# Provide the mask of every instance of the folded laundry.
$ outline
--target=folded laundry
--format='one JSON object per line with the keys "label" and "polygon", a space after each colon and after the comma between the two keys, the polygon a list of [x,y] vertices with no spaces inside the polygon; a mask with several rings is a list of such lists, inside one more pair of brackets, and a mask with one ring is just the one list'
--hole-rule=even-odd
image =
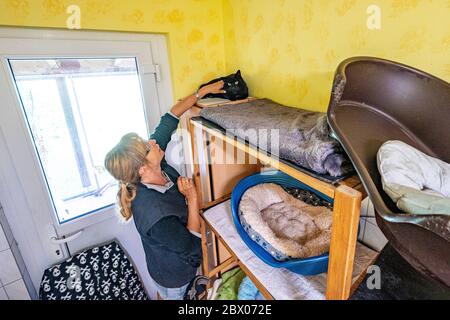
{"label": "folded laundry", "polygon": [[216,300],[237,300],[238,294],[238,290],[241,283],[245,276],[245,273],[238,267],[223,273],[222,277],[222,281],[217,291]]}
{"label": "folded laundry", "polygon": [[329,250],[331,234],[332,214],[328,206],[313,206],[289,194],[279,185],[272,183],[262,183],[247,190],[242,197],[239,206],[240,217],[242,226],[252,239],[273,256],[276,260],[287,260],[291,258],[304,258],[323,254]]}
{"label": "folded laundry", "polygon": [[264,300],[264,298],[257,287],[254,284],[248,276],[246,276],[242,281],[239,287],[238,294],[238,300]]}
{"label": "folded laundry", "polygon": [[383,189],[396,204],[398,208],[408,213],[421,214],[443,214],[450,215],[450,164],[427,155],[407,144],[401,141],[392,140],[384,143],[380,148],[377,155],[377,161],[383,187]]}
{"label": "folded laundry", "polygon": [[199,114],[204,118],[215,123],[236,136],[264,150],[318,174],[334,177],[342,177],[354,171],[338,141],[331,137],[325,114],[282,105],[267,99],[257,99],[252,101],[235,105],[227,105],[211,108],[203,108]]}

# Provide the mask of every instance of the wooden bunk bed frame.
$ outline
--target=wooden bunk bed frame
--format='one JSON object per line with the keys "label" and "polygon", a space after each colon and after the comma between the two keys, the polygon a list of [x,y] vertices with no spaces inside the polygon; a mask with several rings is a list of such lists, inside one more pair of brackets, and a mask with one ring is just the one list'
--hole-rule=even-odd
{"label": "wooden bunk bed frame", "polygon": [[[348,299],[353,291],[357,288],[365,276],[367,268],[376,260],[378,253],[366,247],[365,256],[369,250],[371,257],[356,277],[353,273],[353,265],[358,258],[357,245],[357,236],[359,223],[361,202],[365,194],[364,189],[359,179],[356,175],[335,184],[327,183],[298,170],[294,167],[282,162],[266,153],[210,127],[205,126],[200,122],[191,120],[191,117],[198,115],[203,105],[197,105],[182,117],[181,126],[188,130],[191,138],[191,142],[193,166],[193,175],[199,197],[201,213],[202,248],[203,252],[203,273],[213,280],[220,274],[237,265],[246,273],[266,299],[274,299],[271,294],[239,259],[227,244],[227,240],[222,238],[204,217],[203,212],[212,207],[230,198],[231,192],[235,184],[244,177],[260,171],[263,165],[282,171],[334,200],[332,232],[330,248],[325,297],[332,300],[341,300]],[[246,153],[245,163],[225,164],[216,164],[213,160],[218,154],[236,158],[236,150]],[[233,155],[225,155],[232,149]],[[247,102],[248,99],[233,103]]]}

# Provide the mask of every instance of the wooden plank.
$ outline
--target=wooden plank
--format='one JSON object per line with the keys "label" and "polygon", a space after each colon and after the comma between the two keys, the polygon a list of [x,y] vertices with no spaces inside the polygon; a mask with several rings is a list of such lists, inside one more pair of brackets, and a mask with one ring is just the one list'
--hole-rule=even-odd
{"label": "wooden plank", "polygon": [[232,194],[227,194],[213,201],[207,202],[202,205],[201,209],[204,210],[205,210],[216,205],[229,199],[230,199],[231,195]]}
{"label": "wooden plank", "polygon": [[360,215],[361,197],[361,193],[346,186],[340,186],[336,189],[334,201],[333,218],[328,271],[327,282],[326,299],[338,300],[349,299],[352,282],[352,274],[355,255],[355,249]]}
{"label": "wooden plank", "polygon": [[[209,183],[209,169],[207,166],[207,150],[205,133],[202,129],[201,131],[190,122],[190,128],[189,128],[191,139],[193,159],[193,165],[194,169],[193,176],[194,182],[197,190],[199,206],[200,208],[204,208],[204,203],[211,201],[211,187]],[[197,141],[196,135],[200,135],[202,141]],[[202,153],[202,157],[205,161],[200,161],[200,152]],[[203,166],[203,174],[200,166]],[[202,181],[208,182],[203,185]],[[199,147],[199,143],[201,144]]]}
{"label": "wooden plank", "polygon": [[202,217],[200,226],[201,228],[201,244],[203,256],[202,261],[202,273],[205,274],[209,274],[209,259],[207,241],[206,226],[205,221]]}
{"label": "wooden plank", "polygon": [[[222,242],[216,239],[216,248],[217,252],[218,264],[221,264],[228,260],[231,256],[232,257],[228,250],[223,246]],[[225,272],[237,265],[235,264],[227,267],[224,267],[221,271],[221,273]]]}
{"label": "wooden plank", "polygon": [[194,168],[193,167],[194,162],[193,159],[193,152],[192,137],[190,129],[190,121],[191,117],[198,116],[201,109],[195,106],[190,109],[181,115],[180,118],[179,126],[181,130],[177,133],[181,133],[182,139],[181,138],[182,144],[182,148],[184,156],[184,160],[186,165],[186,172],[188,177],[192,177]]}
{"label": "wooden plank", "polygon": [[261,162],[266,163],[279,170],[282,171],[300,181],[331,198],[334,198],[335,187],[331,184],[321,181],[311,176],[297,170],[288,165],[281,162],[274,157],[269,156],[269,155],[243,143],[225,135],[219,131],[203,126],[199,123],[191,120],[191,124],[207,132],[211,135],[215,136],[222,139],[228,143],[235,146],[239,149],[243,151],[260,160]]}
{"label": "wooden plank", "polygon": [[355,175],[348,178],[347,178],[339,183],[341,185],[345,185],[351,188],[353,188],[358,185],[362,183],[357,175]]}
{"label": "wooden plank", "polygon": [[359,191],[362,195],[362,197],[363,199],[367,197],[368,196],[363,184],[361,183],[353,187],[353,189]]}
{"label": "wooden plank", "polygon": [[231,105],[245,103],[257,99],[253,97],[247,97],[249,98],[238,100],[232,101],[228,101],[216,103],[208,103],[208,101],[206,100],[199,100],[196,104],[197,107],[201,108],[212,107],[216,107],[222,105]]}
{"label": "wooden plank", "polygon": [[361,192],[363,200],[367,195],[366,191],[358,175],[354,175],[354,176],[348,178],[343,181],[340,182],[339,185],[345,185],[351,188],[360,192]]}
{"label": "wooden plank", "polygon": [[[354,276],[352,280],[352,284],[350,292],[350,296],[354,293],[356,289],[360,286],[366,275],[367,274],[367,270],[369,266],[374,264],[377,259],[380,253],[366,247],[367,251],[371,250],[370,251],[370,257],[364,265],[363,269],[362,267],[362,272],[360,272],[355,276]],[[358,259],[359,258],[358,253],[358,247],[359,243],[357,243],[357,251],[355,254],[355,259],[354,268],[355,268],[357,263],[359,262]]]}
{"label": "wooden plank", "polygon": [[197,150],[195,136],[195,127],[194,127],[191,122],[189,129],[191,140],[192,151],[193,161],[193,176],[194,182],[196,186],[198,199],[200,205],[200,207],[203,202],[202,192],[201,188],[200,173],[199,163]]}
{"label": "wooden plank", "polygon": [[230,255],[230,257],[223,262],[218,265],[208,273],[208,277],[212,277],[212,276],[216,275],[221,272],[235,262],[235,261],[234,257]]}
{"label": "wooden plank", "polygon": [[[227,143],[219,137],[213,136],[210,140],[209,149],[211,155],[210,172],[212,184],[212,188],[213,200],[221,197],[224,195],[231,193],[235,185],[243,178],[252,174],[259,172],[259,167],[257,159],[250,157],[245,153],[242,155],[238,155],[238,152],[244,152]],[[238,156],[243,157],[240,160]]]}

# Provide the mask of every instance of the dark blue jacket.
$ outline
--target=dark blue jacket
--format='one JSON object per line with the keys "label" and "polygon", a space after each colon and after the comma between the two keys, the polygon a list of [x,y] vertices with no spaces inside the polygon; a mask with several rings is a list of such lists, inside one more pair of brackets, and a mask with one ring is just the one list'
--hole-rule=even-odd
{"label": "dark blue jacket", "polygon": [[[201,240],[186,228],[188,211],[185,198],[179,191],[177,186],[178,172],[163,159],[161,168],[175,184],[163,194],[138,183],[136,196],[131,207],[135,224],[141,237],[146,257],[147,267],[151,276],[159,285],[170,288],[180,287],[188,283],[194,277],[201,262]],[[159,124],[149,139],[155,139],[161,148],[165,150],[173,132],[180,121],[171,115],[165,114],[161,119]]]}

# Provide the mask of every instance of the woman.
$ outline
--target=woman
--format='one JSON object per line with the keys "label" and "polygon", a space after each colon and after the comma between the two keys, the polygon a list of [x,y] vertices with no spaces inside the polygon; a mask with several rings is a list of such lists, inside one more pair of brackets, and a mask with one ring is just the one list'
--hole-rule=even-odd
{"label": "woman", "polygon": [[146,257],[148,271],[155,282],[160,297],[166,300],[179,300],[183,298],[190,281],[194,278],[201,261],[200,223],[196,189],[191,179],[184,177],[180,177],[176,170],[167,163],[164,157],[164,152],[179,121],[178,117],[193,106],[197,100],[209,93],[222,93],[223,80],[203,87],[193,95],[188,96],[173,106],[169,112],[162,116],[159,124],[147,142],[136,134],[130,133],[122,137],[119,143],[106,155],[105,166],[112,176],[119,181],[120,185],[118,195],[121,215],[128,221],[133,216],[134,222],[141,237]]}

